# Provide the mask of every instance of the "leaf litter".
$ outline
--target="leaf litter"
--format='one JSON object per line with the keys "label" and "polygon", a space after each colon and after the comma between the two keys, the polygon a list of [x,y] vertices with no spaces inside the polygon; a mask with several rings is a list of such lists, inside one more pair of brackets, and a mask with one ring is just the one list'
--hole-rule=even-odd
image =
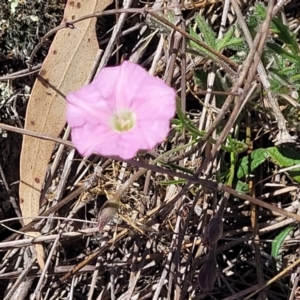
{"label": "leaf litter", "polygon": [[[90,12],[81,11],[83,1],[56,2],[61,8],[76,7],[82,14],[64,20],[62,8],[57,21],[34,43],[38,48],[30,55],[21,49],[8,52],[2,42],[1,51],[6,68],[1,68],[1,139],[2,155],[0,167],[2,191],[1,220],[2,229],[0,274],[3,299],[254,299],[295,299],[299,297],[297,268],[299,264],[298,243],[299,234],[298,221],[299,148],[298,143],[299,119],[298,109],[299,79],[299,36],[296,21],[299,17],[299,4],[295,1],[284,1],[280,3],[251,1],[208,1],[178,3],[174,1],[149,3],[125,1],[95,10],[97,25],[85,31],[81,39],[87,38],[87,31],[92,30],[91,38],[97,38],[101,50],[87,46],[83,57],[72,60],[72,54],[59,65],[56,56],[63,49],[70,55],[75,47],[64,38],[57,42],[60,33],[72,33],[74,40],[79,37],[80,19],[93,20]],[[63,128],[64,109],[57,109],[54,117],[63,119],[58,129],[47,131],[44,124],[39,129],[26,127],[33,113],[52,129],[57,124],[45,106],[30,105],[28,87],[32,99],[43,71],[53,72],[53,79],[47,78],[49,93],[62,95],[89,82],[100,66],[118,64],[124,59],[136,62],[174,87],[178,96],[177,115],[172,121],[172,128],[166,141],[151,151],[140,153],[137,159],[124,161],[96,156],[82,158],[68,143],[69,128]],[[23,197],[34,211],[20,213],[18,184],[24,184],[22,172],[32,181],[28,183],[29,194]],[[29,26],[41,26],[34,12],[28,13],[24,3],[13,6],[14,13],[23,11]],[[41,143],[40,134],[46,142],[47,156],[35,149],[24,150],[28,131],[34,131],[30,147]],[[23,132],[23,151],[27,151],[26,158],[22,154],[17,132]],[[18,160],[22,166],[32,164],[18,175]],[[40,168],[43,175],[33,176],[35,168]],[[69,70],[72,80],[67,81],[63,75]],[[12,26],[5,19],[0,26]],[[12,31],[5,30],[6,39]],[[54,63],[47,65],[50,56]],[[78,72],[81,80],[74,79]],[[28,59],[30,66],[23,64]],[[29,195],[38,192],[35,198]]]}

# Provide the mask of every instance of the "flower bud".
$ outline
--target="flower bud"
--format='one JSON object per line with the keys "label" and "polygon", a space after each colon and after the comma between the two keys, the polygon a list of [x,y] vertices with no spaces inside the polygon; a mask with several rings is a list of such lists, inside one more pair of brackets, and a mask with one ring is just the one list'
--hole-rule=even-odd
{"label": "flower bud", "polygon": [[222,213],[221,215],[217,213],[209,222],[206,228],[205,233],[204,243],[206,243],[212,245],[218,242],[218,240],[222,237],[223,233],[223,228]]}
{"label": "flower bud", "polygon": [[118,211],[119,207],[119,201],[115,200],[107,200],[109,201],[105,202],[101,209],[101,210],[98,217],[98,223],[97,227],[99,228],[99,231],[110,221],[112,220]]}
{"label": "flower bud", "polygon": [[208,291],[212,290],[216,280],[217,276],[217,263],[215,257],[214,251],[210,250],[208,259],[204,263],[199,272],[198,277],[198,284],[202,291]]}

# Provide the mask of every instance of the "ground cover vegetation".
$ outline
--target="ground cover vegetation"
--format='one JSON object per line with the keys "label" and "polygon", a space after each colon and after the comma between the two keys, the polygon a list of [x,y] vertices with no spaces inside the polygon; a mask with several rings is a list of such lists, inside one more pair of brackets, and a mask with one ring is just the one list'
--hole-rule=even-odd
{"label": "ground cover vegetation", "polygon": [[187,1],[88,1],[52,1],[0,0],[0,232],[0,299],[300,299],[299,282],[299,193],[300,173],[299,118],[300,69],[299,32],[300,4],[296,1],[191,0]]}

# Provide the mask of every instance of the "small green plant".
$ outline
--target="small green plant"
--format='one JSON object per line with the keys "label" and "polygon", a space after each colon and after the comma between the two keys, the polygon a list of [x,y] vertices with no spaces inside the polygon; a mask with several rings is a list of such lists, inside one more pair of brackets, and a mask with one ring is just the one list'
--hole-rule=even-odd
{"label": "small green plant", "polygon": [[[195,19],[195,22],[193,26],[190,26],[189,31],[190,35],[209,46],[214,50],[220,53],[227,51],[231,54],[230,59],[233,61],[238,62],[242,58],[237,56],[238,51],[243,51],[247,50],[246,44],[242,38],[237,38],[234,34],[235,28],[231,27],[224,35],[222,39],[217,39],[216,34],[202,16],[198,15]],[[194,42],[190,40],[188,43],[188,47],[187,51],[196,56],[203,56],[206,58],[212,59],[216,64],[220,63],[220,59],[215,55]],[[228,77],[223,75],[217,70],[216,73],[216,77],[213,88],[218,91],[225,91],[229,89],[231,85],[231,78],[229,81]],[[197,69],[194,76],[194,80],[197,85],[206,90],[207,78],[207,73],[202,69]],[[224,97],[220,96],[217,96],[217,100],[224,101]]]}
{"label": "small green plant", "polygon": [[[244,40],[240,38],[234,37],[234,27],[232,27],[227,31],[222,39],[217,39],[215,32],[211,28],[202,16],[198,15],[195,19],[196,23],[196,30],[191,25],[189,32],[192,36],[196,38],[205,43],[216,51],[221,52],[225,49],[230,49],[235,50],[239,49],[244,46]],[[210,52],[192,41],[189,41],[189,45],[192,50],[199,54],[206,55],[213,59],[217,59]],[[200,34],[197,33],[199,30]]]}
{"label": "small green plant", "polygon": [[286,172],[297,182],[300,183],[300,154],[295,150],[285,147],[270,147],[265,149],[261,148],[255,150],[248,155],[242,158],[239,163],[239,167],[237,173],[237,178],[241,179],[253,173],[255,169],[267,160],[269,160],[278,167],[282,168],[295,167],[290,170]]}
{"label": "small green plant", "polygon": [[[269,69],[268,69],[271,86],[272,91],[278,94],[285,94],[291,92],[292,89],[300,93],[300,53],[299,48],[295,34],[290,31],[289,27],[285,25],[280,14],[275,17],[272,20],[270,29],[274,37],[268,39],[266,51],[264,53],[263,58],[265,65],[271,64]],[[248,26],[250,27],[250,31],[254,33],[258,26],[266,17],[266,8],[261,4],[256,4],[254,12],[248,19]]]}

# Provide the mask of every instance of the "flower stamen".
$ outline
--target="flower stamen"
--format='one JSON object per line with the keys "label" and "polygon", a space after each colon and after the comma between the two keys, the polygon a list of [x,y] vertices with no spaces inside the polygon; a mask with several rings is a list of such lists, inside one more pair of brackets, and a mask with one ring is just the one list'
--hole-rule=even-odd
{"label": "flower stamen", "polygon": [[115,112],[111,119],[111,125],[114,130],[120,132],[129,131],[134,127],[135,123],[135,115],[133,112],[126,110],[123,111]]}

